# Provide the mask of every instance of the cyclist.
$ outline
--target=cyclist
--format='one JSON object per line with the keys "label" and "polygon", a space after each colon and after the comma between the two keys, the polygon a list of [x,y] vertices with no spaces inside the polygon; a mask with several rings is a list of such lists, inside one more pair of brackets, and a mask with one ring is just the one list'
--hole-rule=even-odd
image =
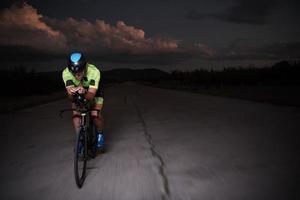
{"label": "cyclist", "polygon": [[[99,84],[101,77],[100,71],[93,65],[87,62],[85,56],[79,52],[75,52],[70,54],[68,59],[67,66],[62,73],[63,82],[64,81],[68,96],[71,101],[71,105],[74,110],[76,107],[74,101],[74,95],[76,92],[84,96],[86,100],[91,101],[91,109],[102,110],[103,104],[103,91],[99,88],[100,84]],[[98,149],[100,149],[104,146],[104,142],[103,131],[104,121],[103,117],[99,111],[92,111],[91,116],[96,127],[97,145]],[[76,133],[79,133],[80,125],[80,113],[76,111],[73,111],[73,123]]]}

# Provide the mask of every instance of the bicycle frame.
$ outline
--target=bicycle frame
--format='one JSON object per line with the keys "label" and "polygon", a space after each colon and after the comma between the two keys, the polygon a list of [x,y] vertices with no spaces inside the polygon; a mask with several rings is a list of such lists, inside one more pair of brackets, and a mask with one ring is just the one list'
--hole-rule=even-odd
{"label": "bicycle frame", "polygon": [[[88,151],[89,147],[92,152],[90,157],[94,158],[96,154],[96,149],[95,151],[96,146],[93,147],[93,140],[95,135],[93,122],[91,119],[90,113],[93,111],[101,112],[101,110],[95,109],[90,109],[89,102],[81,95],[77,93],[74,97],[75,109],[65,109],[61,110],[59,116],[62,117],[62,114],[67,111],[75,111],[80,113],[80,131],[77,136],[74,154],[75,152],[74,159],[74,167],[75,177],[76,183],[79,188],[81,188],[85,179],[86,173],[86,163],[88,159]],[[83,165],[81,173],[80,171],[79,173],[78,162],[79,153],[78,152],[80,141],[83,135],[84,152],[83,159]]]}
{"label": "bicycle frame", "polygon": [[[100,110],[94,109],[89,109],[87,105],[83,105],[85,106],[76,106],[76,109],[67,109],[61,110],[59,115],[62,117],[62,113],[66,111],[76,111],[80,113],[80,132],[84,134],[83,136],[85,141],[84,143],[86,149],[84,155],[84,160],[83,169],[82,173],[78,171],[78,153],[77,148],[80,133],[77,137],[75,149],[74,166],[75,177],[76,183],[79,188],[81,188],[85,179],[86,173],[86,163],[88,159],[87,154],[88,148],[92,147],[93,142],[91,140],[93,137],[91,130],[94,127],[89,123],[93,123],[90,118],[86,117],[90,117],[90,113],[91,111],[95,111],[100,112]],[[92,157],[93,159],[96,155],[92,153]]]}
{"label": "bicycle frame", "polygon": [[89,113],[80,113],[81,117],[80,124],[80,128],[85,130],[86,131],[87,130],[87,126],[86,122],[87,120],[86,119],[86,115]]}
{"label": "bicycle frame", "polygon": [[87,116],[87,115],[91,114],[89,113],[93,111],[101,112],[101,110],[95,109],[90,109],[85,106],[86,107],[81,108],[77,107],[76,109],[65,109],[61,110],[59,116],[62,117],[62,114],[67,111],[76,111],[80,113],[80,129],[82,129],[87,132],[88,131]]}

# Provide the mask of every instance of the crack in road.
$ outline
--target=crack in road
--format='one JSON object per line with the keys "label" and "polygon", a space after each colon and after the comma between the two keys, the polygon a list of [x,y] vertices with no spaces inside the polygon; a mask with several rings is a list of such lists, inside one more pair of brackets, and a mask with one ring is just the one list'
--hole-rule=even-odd
{"label": "crack in road", "polygon": [[130,100],[134,106],[141,122],[144,130],[144,133],[146,140],[150,146],[151,155],[159,161],[158,171],[163,183],[163,189],[162,200],[165,200],[170,199],[170,195],[169,182],[167,176],[165,172],[165,163],[162,157],[158,152],[153,142],[151,134],[148,131],[146,123],[142,115],[141,111],[137,105],[134,101],[134,100],[127,96],[126,101]]}

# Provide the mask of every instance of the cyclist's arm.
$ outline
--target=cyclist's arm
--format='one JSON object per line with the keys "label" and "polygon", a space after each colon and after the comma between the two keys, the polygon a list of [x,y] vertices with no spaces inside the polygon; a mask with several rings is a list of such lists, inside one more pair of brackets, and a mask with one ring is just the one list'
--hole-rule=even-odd
{"label": "cyclist's arm", "polygon": [[90,87],[87,91],[85,95],[85,97],[87,100],[91,100],[94,99],[95,95],[97,91],[97,89],[96,88],[92,88]]}
{"label": "cyclist's arm", "polygon": [[66,88],[69,100],[72,101],[74,100],[74,95],[78,89],[78,87],[76,87],[73,85],[69,86],[66,87]]}
{"label": "cyclist's arm", "polygon": [[85,95],[85,97],[87,100],[91,100],[94,99],[95,96],[98,89],[99,83],[101,76],[100,72],[99,70],[95,70],[91,76],[90,80],[90,84],[88,89]]}
{"label": "cyclist's arm", "polygon": [[71,101],[75,100],[73,98],[73,94],[79,89],[76,89],[75,84],[74,84],[72,75],[70,73],[66,67],[65,71],[64,69],[62,73],[62,78],[64,82],[65,86],[68,96],[68,97]]}

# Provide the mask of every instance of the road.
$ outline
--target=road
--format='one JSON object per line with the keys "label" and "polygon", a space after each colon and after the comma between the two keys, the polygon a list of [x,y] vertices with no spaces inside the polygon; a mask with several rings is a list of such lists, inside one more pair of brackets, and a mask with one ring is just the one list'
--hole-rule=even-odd
{"label": "road", "polygon": [[239,199],[273,199],[299,199],[300,178],[299,153],[300,108],[277,106],[235,99],[217,97],[149,87],[130,83],[124,83],[108,88],[105,92],[105,103],[104,114],[106,125],[107,152],[88,162],[88,174],[82,189],[78,189],[75,183],[73,172],[73,149],[74,137],[70,114],[65,114],[63,118],[58,117],[59,110],[70,107],[66,99],[7,114],[0,115],[1,127],[1,137],[0,153],[1,157],[0,174],[0,199],[40,199],[52,199],[133,200],[179,199],[186,200],[199,199],[203,200],[214,199],[230,200]]}

